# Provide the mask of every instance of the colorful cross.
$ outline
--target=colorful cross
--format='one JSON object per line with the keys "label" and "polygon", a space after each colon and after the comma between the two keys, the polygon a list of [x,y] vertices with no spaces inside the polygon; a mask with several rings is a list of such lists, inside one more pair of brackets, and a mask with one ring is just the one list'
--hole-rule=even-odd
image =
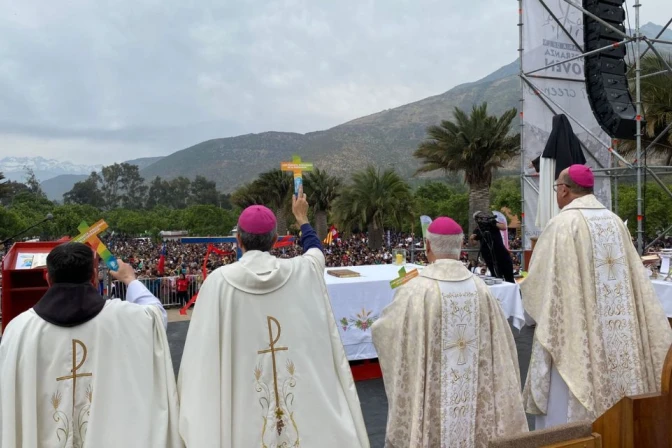
{"label": "colorful cross", "polygon": [[293,172],[294,176],[294,189],[295,195],[298,195],[299,189],[302,184],[302,171],[313,171],[313,163],[308,163],[302,162],[300,157],[294,154],[292,162],[281,162],[281,171],[289,171]]}
{"label": "colorful cross", "polygon": [[80,234],[72,239],[72,242],[88,243],[92,248],[101,258],[112,271],[117,271],[119,267],[117,260],[99,238],[98,235],[107,229],[109,225],[103,220],[101,220],[90,227],[86,222],[82,222],[78,227]]}

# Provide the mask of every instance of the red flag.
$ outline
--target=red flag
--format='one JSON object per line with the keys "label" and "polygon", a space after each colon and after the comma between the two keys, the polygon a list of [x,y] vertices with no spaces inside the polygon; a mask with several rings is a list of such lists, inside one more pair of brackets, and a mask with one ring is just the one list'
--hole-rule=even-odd
{"label": "red flag", "polygon": [[291,246],[294,244],[294,237],[291,235],[287,235],[279,238],[273,247],[276,248],[286,247]]}

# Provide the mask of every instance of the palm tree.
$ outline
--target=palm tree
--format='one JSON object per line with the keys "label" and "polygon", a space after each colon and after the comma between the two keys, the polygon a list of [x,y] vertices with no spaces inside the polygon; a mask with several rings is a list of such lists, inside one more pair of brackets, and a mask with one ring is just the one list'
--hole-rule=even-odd
{"label": "palm tree", "polygon": [[[647,75],[658,74],[641,79],[641,96],[646,124],[642,139],[642,149],[648,147],[653,141],[672,121],[672,73],[667,70],[666,63],[672,67],[672,56],[667,55],[665,61],[654,54],[641,59],[641,75]],[[664,164],[668,166],[672,164],[672,132],[668,131],[651,149],[649,153],[664,156]],[[636,151],[636,141],[623,141],[617,149],[624,154],[634,155]],[[634,89],[634,83],[631,79],[630,86]]]}
{"label": "palm tree", "polygon": [[253,183],[248,183],[237,188],[232,194],[230,198],[230,202],[241,209],[244,209],[252,205],[263,203],[263,198],[257,186]]}
{"label": "palm tree", "polygon": [[[519,153],[519,135],[509,135],[511,124],[517,113],[515,108],[507,111],[499,117],[487,114],[487,102],[473,107],[470,115],[455,107],[453,121],[442,121],[440,126],[432,126],[427,129],[428,139],[421,143],[413,155],[422,160],[423,165],[417,170],[416,174],[442,170],[447,173],[463,173],[465,181],[469,187],[469,216],[478,211],[490,211],[490,189],[494,171],[503,166],[503,162]],[[474,231],[475,223],[470,218],[469,229],[470,233]]]}
{"label": "palm tree", "polygon": [[282,171],[278,169],[274,169],[260,174],[258,179],[253,182],[254,187],[259,193],[263,199],[263,204],[272,209],[276,215],[279,236],[287,233],[287,218],[290,212],[291,204],[290,200],[294,190],[293,177],[291,173]]}
{"label": "palm tree", "polygon": [[332,204],[339,194],[342,184],[342,180],[337,177],[329,175],[326,171],[318,168],[307,175],[305,181],[305,188],[309,203],[314,207],[315,214],[316,230],[318,236],[322,241],[327,235],[327,216]]}
{"label": "palm tree", "polygon": [[410,187],[393,169],[388,169],[382,172],[371,165],[365,169],[353,174],[352,183],[345,188],[340,196],[336,199],[334,207],[336,219],[344,229],[360,226],[367,229],[369,234],[369,248],[376,249],[382,247],[383,243],[384,226],[385,222],[401,225],[402,221],[409,216],[412,199]]}

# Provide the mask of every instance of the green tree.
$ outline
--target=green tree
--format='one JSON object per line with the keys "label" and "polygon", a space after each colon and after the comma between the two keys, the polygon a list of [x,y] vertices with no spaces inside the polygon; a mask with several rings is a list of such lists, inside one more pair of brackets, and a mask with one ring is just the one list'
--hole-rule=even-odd
{"label": "green tree", "polygon": [[0,240],[4,240],[14,235],[27,227],[20,214],[13,210],[4,207],[0,207]]}
{"label": "green tree", "polygon": [[521,202],[520,181],[520,177],[513,176],[496,179],[492,184],[491,193],[492,209],[500,211],[504,207],[508,208],[513,215],[520,216],[521,212]]}
{"label": "green tree", "polygon": [[218,206],[220,202],[220,195],[216,187],[216,182],[207,180],[204,176],[197,176],[192,183],[191,181],[191,203],[195,205],[214,205]]}
{"label": "green tree", "polygon": [[[421,173],[442,170],[447,173],[462,173],[469,188],[469,216],[478,211],[490,210],[490,190],[494,171],[503,166],[503,162],[511,158],[519,152],[519,135],[509,136],[511,124],[517,113],[515,109],[511,109],[499,117],[488,115],[486,102],[478,106],[474,106],[470,115],[455,107],[453,121],[442,121],[440,126],[432,126],[427,129],[428,139],[422,142],[414,154],[423,164],[416,173]],[[469,231],[472,232],[475,225],[474,221],[469,219]]]}
{"label": "green tree", "polygon": [[131,236],[138,236],[145,235],[151,230],[151,224],[149,221],[149,215],[142,211],[123,209],[115,209],[107,212],[104,217],[110,228],[117,232]]}
{"label": "green tree", "polygon": [[230,235],[232,229],[236,224],[236,216],[231,210],[225,210],[214,205],[194,205],[184,210],[183,215],[183,221],[185,229],[189,231],[191,235],[210,236],[223,236]]}
{"label": "green tree", "polygon": [[158,176],[152,180],[148,188],[148,195],[146,203],[146,208],[151,209],[161,205],[166,206],[169,200],[169,196],[168,192],[169,188],[168,183],[161,178]]}
{"label": "green tree", "polygon": [[[653,182],[647,182],[643,188],[646,200],[644,206],[644,229],[646,237],[655,238],[672,223],[672,208],[669,207],[670,201],[669,197],[659,185]],[[628,221],[628,228],[634,236],[637,229],[637,193],[635,184],[619,184],[618,189],[618,213],[621,218]]]}
{"label": "green tree", "polygon": [[282,235],[286,234],[288,227],[288,216],[290,212],[291,202],[290,200],[294,190],[292,173],[284,172],[278,169],[274,169],[260,174],[257,180],[254,181],[255,187],[263,200],[263,204],[273,210],[277,219],[278,234]]}
{"label": "green tree", "polygon": [[222,208],[230,210],[234,207],[233,206],[231,199],[231,194],[223,193],[219,193],[218,205]]}
{"label": "green tree", "polygon": [[167,192],[166,203],[171,207],[177,209],[184,209],[188,207],[190,200],[191,181],[187,178],[182,176],[176,178],[171,180],[167,183]]}
{"label": "green tree", "polygon": [[102,185],[101,189],[105,206],[108,209],[113,209],[121,207],[134,210],[141,209],[145,203],[147,191],[147,187],[144,183],[144,179],[140,175],[138,166],[125,163],[103,167],[102,172]]}
{"label": "green tree", "polygon": [[305,181],[305,192],[308,198],[308,202],[313,208],[315,215],[316,231],[320,240],[326,239],[328,228],[327,223],[328,214],[334,201],[339,195],[342,184],[342,179],[328,174],[326,171],[317,168],[307,175]]}
{"label": "green tree", "polygon": [[29,193],[28,187],[24,184],[19,182],[13,181],[7,181],[3,184],[5,187],[5,196],[0,199],[0,203],[4,206],[8,206],[12,204],[13,198],[17,195],[21,193]]}
{"label": "green tree", "polygon": [[420,186],[416,189],[415,196],[420,198],[424,198],[432,201],[433,202],[439,202],[450,198],[455,192],[454,188],[443,182],[432,181]]}
{"label": "green tree", "polygon": [[30,193],[37,196],[46,198],[46,194],[43,191],[41,187],[40,182],[37,178],[33,170],[29,167],[25,167],[26,176],[26,180],[25,184],[27,187]]}
{"label": "green tree", "polygon": [[392,169],[381,171],[369,165],[366,169],[353,174],[351,184],[345,187],[341,195],[336,199],[334,207],[335,216],[342,229],[349,229],[356,225],[367,229],[369,233],[369,245],[373,250],[382,247],[384,240],[384,224],[387,222],[399,227],[412,215],[412,198],[409,185]]}
{"label": "green tree", "polygon": [[57,207],[53,210],[54,219],[48,224],[48,232],[52,238],[59,238],[66,235],[71,236],[75,236],[80,233],[77,228],[83,221],[90,225],[98,221],[103,217],[103,213],[98,209],[90,205],[71,204]]}
{"label": "green tree", "polygon": [[[646,123],[642,139],[642,149],[647,148],[659,134],[661,134],[672,121],[672,74],[667,70],[667,66],[672,66],[672,55],[663,55],[664,60],[654,54],[650,54],[641,60],[641,73],[643,77],[641,81],[641,96],[643,107],[643,113]],[[664,160],[663,165],[672,165],[672,132],[668,131],[649,152],[662,156]],[[624,154],[632,155],[636,154],[636,141],[623,141],[617,149]],[[634,90],[634,82],[630,85]]]}
{"label": "green tree", "polygon": [[68,204],[89,205],[94,207],[101,208],[105,205],[102,193],[99,186],[102,181],[101,177],[96,172],[92,172],[86,180],[75,183],[72,189],[64,194],[64,204]]}
{"label": "green tree", "polygon": [[0,201],[4,201],[11,193],[11,186],[10,184],[6,179],[3,173],[0,172]]}
{"label": "green tree", "polygon": [[264,199],[258,185],[254,183],[248,183],[237,188],[233,193],[230,198],[231,203],[242,210],[252,205],[263,204]]}

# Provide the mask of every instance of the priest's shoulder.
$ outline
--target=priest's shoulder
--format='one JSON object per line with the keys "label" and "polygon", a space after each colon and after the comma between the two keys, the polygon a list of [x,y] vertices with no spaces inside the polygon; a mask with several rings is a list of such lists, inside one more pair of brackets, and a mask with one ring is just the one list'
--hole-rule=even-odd
{"label": "priest's shoulder", "polygon": [[8,338],[16,337],[16,333],[20,333],[32,323],[35,322],[44,322],[35,312],[32,308],[23,312],[11,320],[4,329],[2,336],[2,341],[4,341]]}
{"label": "priest's shoulder", "polygon": [[569,231],[576,230],[576,226],[584,222],[584,218],[580,209],[566,209],[568,210],[563,210],[556,216],[549,221],[544,231],[545,232],[550,230],[555,231],[563,231],[561,230]]}
{"label": "priest's shoulder", "polygon": [[101,312],[101,315],[108,313],[120,314],[124,316],[124,319],[134,318],[144,318],[148,317],[152,319],[153,315],[149,313],[150,307],[159,309],[156,305],[141,305],[117,299],[112,299],[107,301],[106,305]]}
{"label": "priest's shoulder", "polygon": [[421,275],[411,279],[406,283],[400,286],[394,296],[411,295],[417,295],[420,291],[436,290],[436,281],[430,278],[424,277]]}

